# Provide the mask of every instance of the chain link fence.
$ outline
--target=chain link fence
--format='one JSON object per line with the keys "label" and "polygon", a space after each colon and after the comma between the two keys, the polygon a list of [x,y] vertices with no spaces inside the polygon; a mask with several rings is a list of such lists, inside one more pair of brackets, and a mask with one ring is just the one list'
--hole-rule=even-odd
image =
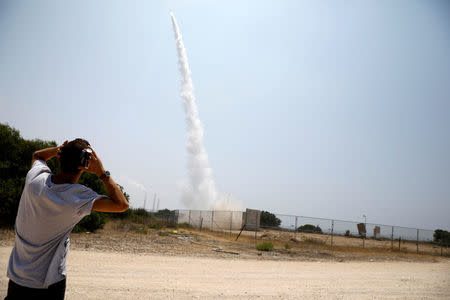
{"label": "chain link fence", "polygon": [[[380,224],[355,222],[349,221],[290,215],[274,214],[279,221],[279,226],[266,226],[261,223],[257,229],[252,225],[250,234],[256,238],[268,238],[287,242],[313,244],[328,247],[332,250],[340,250],[351,248],[383,249],[393,251],[450,256],[449,246],[434,242],[434,231],[430,230]],[[241,231],[248,220],[245,212],[237,211],[180,210],[176,211],[178,225],[185,224],[200,230],[207,230],[232,234],[237,234]],[[254,224],[254,220],[250,221]]]}
{"label": "chain link fence", "polygon": [[229,232],[230,234],[234,231],[240,230],[242,226],[243,211],[219,211],[197,210],[177,210],[177,217],[178,215],[177,223],[180,224],[188,224],[188,225],[201,230],[205,229],[213,231],[225,232]]}
{"label": "chain link fence", "polygon": [[[319,243],[321,241],[331,247],[336,249],[358,247],[374,249],[384,249],[388,250],[438,255],[449,255],[448,247],[434,242],[434,230],[429,230],[388,225],[369,223],[361,223],[348,221],[299,216],[279,215],[275,215],[281,222],[279,229],[284,230],[293,231],[295,239],[306,241],[314,240]],[[273,230],[277,230],[277,228],[271,227],[266,227],[266,229]]]}

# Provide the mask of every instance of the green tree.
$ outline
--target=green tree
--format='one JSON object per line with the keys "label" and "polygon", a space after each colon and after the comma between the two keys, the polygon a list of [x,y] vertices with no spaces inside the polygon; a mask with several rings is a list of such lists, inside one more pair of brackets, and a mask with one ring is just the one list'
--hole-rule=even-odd
{"label": "green tree", "polygon": [[[125,211],[120,213],[111,213],[107,215],[113,218],[115,218],[124,219],[129,217],[132,213],[132,209],[130,208]],[[117,184],[120,189],[124,195],[124,196],[129,203],[130,200],[130,195],[125,191],[123,186],[119,184]]]}
{"label": "green tree", "polygon": [[[56,147],[55,141],[43,141],[38,139],[32,140],[26,140],[21,137],[19,131],[6,124],[0,124],[0,226],[13,226],[14,224],[21,195],[25,181],[26,175],[30,168],[32,154],[37,150],[50,147]],[[57,164],[56,159],[49,162],[49,168],[55,168]]]}
{"label": "green tree", "polygon": [[[73,232],[94,232],[98,229],[102,229],[106,223],[109,217],[116,218],[127,218],[130,214],[130,208],[126,211],[121,213],[105,213],[94,211],[92,211],[90,215],[86,216],[74,227]],[[79,183],[89,187],[96,192],[101,195],[105,195],[109,196],[107,191],[104,185],[100,179],[95,175],[90,173],[84,172],[80,178]],[[123,194],[129,203],[130,195],[125,192],[123,186],[119,184],[118,185]]]}
{"label": "green tree", "polygon": [[128,203],[130,200],[130,195],[125,191],[123,186],[119,184],[117,184],[127,201]]}
{"label": "green tree", "polygon": [[[12,227],[14,224],[21,195],[24,186],[26,174],[29,172],[32,155],[35,151],[46,148],[58,146],[55,141],[45,141],[37,139],[33,140],[27,140],[22,138],[19,131],[6,124],[0,124],[0,226],[7,226]],[[75,231],[94,231],[95,229],[102,228],[107,219],[105,214],[93,211],[90,215],[86,217],[76,226]],[[96,175],[84,172],[78,183],[86,186],[92,189],[99,194],[108,195],[107,191],[100,179],[98,179]],[[53,173],[59,173],[59,165],[57,159],[54,158],[46,162]],[[119,184],[128,202],[130,197]]]}
{"label": "green tree", "polygon": [[441,244],[444,246],[450,246],[450,232],[444,230],[439,229],[435,230],[433,237],[434,237],[434,242]]}
{"label": "green tree", "polygon": [[301,232],[314,233],[318,233],[322,234],[323,233],[321,228],[319,226],[315,226],[310,224],[306,224],[297,228],[297,231]]}
{"label": "green tree", "polygon": [[265,211],[261,211],[260,222],[260,226],[263,227],[279,227],[281,223],[281,220],[275,216],[275,214]]}
{"label": "green tree", "polygon": [[[73,232],[94,232],[98,229],[103,228],[107,221],[107,217],[105,213],[94,211],[92,211],[90,215],[86,216],[74,227]],[[84,172],[77,183],[87,186],[99,194],[104,195],[108,195],[107,191],[104,185],[100,179],[94,174]]]}
{"label": "green tree", "polygon": [[160,210],[154,213],[155,217],[163,219],[174,219],[176,214],[175,210],[170,210],[166,208],[161,210]]}

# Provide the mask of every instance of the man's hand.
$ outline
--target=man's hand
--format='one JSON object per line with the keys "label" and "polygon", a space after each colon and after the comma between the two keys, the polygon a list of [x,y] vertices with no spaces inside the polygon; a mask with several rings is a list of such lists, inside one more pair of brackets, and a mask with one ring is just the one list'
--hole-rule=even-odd
{"label": "man's hand", "polygon": [[63,142],[63,144],[57,147],[57,155],[60,155],[61,151],[62,148],[67,145],[68,141],[69,140],[67,140]]}
{"label": "man's hand", "polygon": [[[109,177],[102,178],[102,181],[108,191],[109,197],[102,197],[96,200],[93,206],[93,210],[97,211],[106,212],[122,212],[128,209],[129,205],[128,202],[119,188],[112,178],[108,176]],[[87,167],[79,167],[79,169],[96,175],[99,177],[106,172],[100,160],[93,149],[89,147],[92,152]]]}
{"label": "man's hand", "polygon": [[97,175],[99,178],[104,172],[105,174],[105,169],[104,169],[101,161],[96,154],[94,150],[90,147],[87,149],[90,149],[92,151],[91,156],[88,162],[88,166],[86,167],[80,166],[79,169],[83,171]]}
{"label": "man's hand", "polygon": [[37,151],[33,153],[31,164],[32,166],[36,160],[41,160],[46,161],[56,156],[60,153],[62,147],[63,147],[68,143],[67,139],[63,144],[57,147],[53,147],[40,150]]}

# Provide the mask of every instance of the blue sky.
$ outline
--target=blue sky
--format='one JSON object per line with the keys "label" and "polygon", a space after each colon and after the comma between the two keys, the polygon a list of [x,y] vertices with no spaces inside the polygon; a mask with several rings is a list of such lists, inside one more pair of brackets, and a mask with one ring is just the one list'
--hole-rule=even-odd
{"label": "blue sky", "polygon": [[281,213],[354,220],[359,221],[365,213],[369,222],[449,229],[450,197],[450,5],[445,1],[88,1],[10,1],[0,0],[0,122],[7,123],[21,131],[24,137],[62,141],[79,137],[88,139],[113,175],[132,196],[132,206],[142,206],[144,194],[133,182],[141,183],[148,190],[149,203],[154,192],[158,193],[162,207],[181,208],[179,183],[186,178],[186,128],[181,98],[175,43],[169,15],[170,9],[174,12],[181,30],[190,63],[200,117],[206,130],[204,140],[217,187],[222,193],[229,193],[246,207]]}

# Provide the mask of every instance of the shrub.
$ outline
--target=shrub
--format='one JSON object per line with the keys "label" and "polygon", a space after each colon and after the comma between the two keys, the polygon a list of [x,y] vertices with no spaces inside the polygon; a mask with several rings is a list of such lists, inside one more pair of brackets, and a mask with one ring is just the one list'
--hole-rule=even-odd
{"label": "shrub", "polygon": [[177,225],[179,226],[177,227],[182,228],[192,228],[192,225],[188,224],[190,223],[184,222]]}
{"label": "shrub", "polygon": [[317,233],[321,234],[323,233],[321,228],[319,226],[315,226],[310,224],[306,224],[297,228],[297,231],[300,232],[313,233]]}
{"label": "shrub", "polygon": [[152,214],[143,208],[139,208],[135,209],[131,209],[132,213],[133,214],[139,216],[141,216],[149,218],[153,218]]}
{"label": "shrub", "polygon": [[[167,209],[163,210],[162,213],[153,213],[146,210],[142,208],[129,208],[126,212],[124,217],[121,216],[122,222],[136,224],[144,225],[145,228],[158,230],[164,227],[175,227],[176,223],[174,222],[175,218],[175,211],[170,211]],[[188,224],[181,224],[181,226],[188,226]],[[156,218],[155,215],[157,215],[161,218]]]}
{"label": "shrub", "polygon": [[163,220],[167,223],[165,225],[168,227],[176,227],[177,223],[176,217],[176,212],[175,210],[163,209],[164,210],[160,210],[154,214],[155,217],[161,220]]}
{"label": "shrub", "polygon": [[326,241],[316,238],[310,237],[309,237],[302,237],[302,240],[307,243],[317,245],[325,245],[326,243]]}
{"label": "shrub", "polygon": [[90,232],[94,232],[98,229],[104,228],[103,227],[107,220],[105,214],[99,212],[93,211],[91,211],[93,212],[89,215],[85,217],[74,227],[73,232],[84,232],[88,231]]}
{"label": "shrub", "polygon": [[263,227],[279,227],[281,223],[281,220],[275,216],[275,214],[265,211],[261,211],[260,222],[260,226]]}
{"label": "shrub", "polygon": [[136,208],[138,209],[130,208],[125,212],[123,217],[119,217],[122,219],[126,219],[132,221],[130,222],[145,224],[150,223],[148,222],[153,223],[155,219],[151,213],[142,208]]}
{"label": "shrub", "polygon": [[155,217],[168,220],[171,220],[175,218],[175,212],[174,210],[170,210],[166,208],[158,211],[154,214],[155,216]]}
{"label": "shrub", "polygon": [[[99,229],[103,228],[108,219],[107,214],[102,212],[92,211],[91,214],[85,217],[74,227],[73,232],[84,232],[88,231],[90,232],[94,232]],[[77,183],[87,186],[99,194],[104,195],[108,194],[106,189],[101,180],[95,175],[90,173],[84,172]]]}
{"label": "shrub", "polygon": [[[124,219],[130,216],[132,212],[130,211],[133,209],[131,209],[126,210],[126,211],[118,213],[108,213],[108,216],[112,218]],[[125,191],[124,190],[123,186],[122,186],[119,184],[117,184],[127,201],[128,203],[130,200],[130,195]]]}
{"label": "shrub", "polygon": [[285,249],[291,249],[291,245],[289,243],[285,243],[284,245]]}
{"label": "shrub", "polygon": [[444,230],[439,229],[435,230],[433,237],[434,237],[434,242],[441,244],[444,246],[450,246],[450,232]]}
{"label": "shrub", "polygon": [[147,235],[148,233],[147,229],[143,228],[138,228],[140,229],[136,229],[135,232],[139,234],[142,234]]}
{"label": "shrub", "polygon": [[152,223],[147,225],[148,227],[148,228],[157,230],[161,228],[161,225],[157,223]]}
{"label": "shrub", "polygon": [[272,251],[274,247],[272,243],[270,242],[265,242],[261,243],[257,245],[256,244],[256,249],[260,251]]}

